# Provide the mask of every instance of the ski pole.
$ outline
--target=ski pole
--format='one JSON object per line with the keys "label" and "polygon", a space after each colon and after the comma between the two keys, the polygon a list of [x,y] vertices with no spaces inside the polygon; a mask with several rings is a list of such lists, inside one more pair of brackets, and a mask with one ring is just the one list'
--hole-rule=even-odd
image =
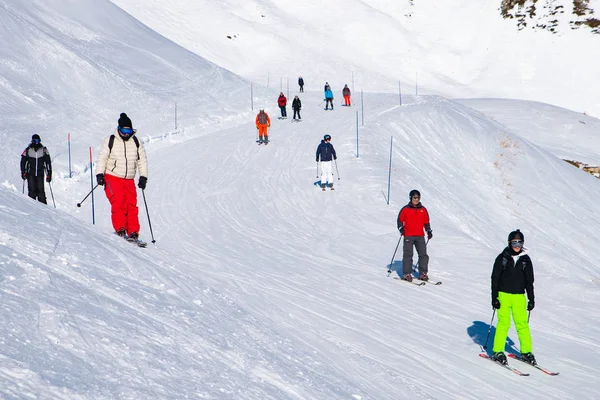
{"label": "ski pole", "polygon": [[532,311],[528,311],[528,321],[527,322],[529,323],[531,312]]}
{"label": "ski pole", "polygon": [[336,172],[338,176],[338,180],[340,180],[340,179],[337,163],[337,159],[334,159],[336,168]]}
{"label": "ski pole", "polygon": [[52,186],[50,182],[48,182],[48,183],[50,190],[53,203],[54,207],[55,209],[56,207],[56,206],[53,194]]}
{"label": "ski pole", "polygon": [[23,183],[22,194],[24,194],[25,180],[23,180]]}
{"label": "ski pole", "polygon": [[316,161],[316,167],[317,171],[316,174],[317,172],[316,178],[319,178],[319,163],[320,162]]}
{"label": "ski pole", "polygon": [[145,192],[143,188],[142,190],[143,198],[146,211],[149,224],[150,231],[152,239],[152,243],[155,243],[156,241],[154,238],[151,224],[149,215],[148,208],[145,196]]}
{"label": "ski pole", "polygon": [[494,309],[492,317],[488,331],[487,335],[483,348],[485,350],[487,350],[487,345],[491,330],[494,317],[495,317],[496,309]]}
{"label": "ski pole", "polygon": [[397,251],[403,235],[401,235],[399,239],[398,243],[396,247],[390,263],[389,266],[388,270],[388,274],[387,276],[389,277],[392,271],[392,267],[393,261],[395,257],[395,255]]}
{"label": "ski pole", "polygon": [[77,203],[77,207],[81,207],[82,203],[86,200],[99,185],[97,183],[90,192],[83,198],[81,202]]}

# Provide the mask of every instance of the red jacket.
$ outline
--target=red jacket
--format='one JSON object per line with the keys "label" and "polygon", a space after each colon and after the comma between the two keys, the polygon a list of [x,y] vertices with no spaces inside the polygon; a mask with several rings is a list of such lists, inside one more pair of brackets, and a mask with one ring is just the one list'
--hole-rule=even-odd
{"label": "red jacket", "polygon": [[278,99],[278,104],[281,108],[282,107],[286,106],[287,102],[287,100],[285,96],[284,95],[280,95]]}
{"label": "red jacket", "polygon": [[400,210],[398,217],[398,227],[404,226],[404,237],[413,236],[424,236],[424,230],[426,231],[430,230],[429,217],[427,209],[419,203],[415,207],[410,202]]}

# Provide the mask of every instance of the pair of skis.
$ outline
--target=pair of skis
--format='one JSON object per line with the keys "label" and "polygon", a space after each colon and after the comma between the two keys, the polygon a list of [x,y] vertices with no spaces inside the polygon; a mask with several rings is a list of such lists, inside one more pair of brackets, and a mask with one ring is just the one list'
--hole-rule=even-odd
{"label": "pair of skis", "polygon": [[402,281],[413,284],[417,286],[423,286],[427,283],[428,283],[435,286],[440,285],[443,283],[440,281],[430,281],[432,280],[423,281],[416,278],[412,281],[409,281],[405,279],[398,277],[394,277],[394,279]]}
{"label": "pair of skis", "polygon": [[[135,244],[139,247],[140,247],[144,248],[147,247],[147,242],[144,241],[139,239],[140,238],[132,238],[126,235],[127,236],[122,236],[125,240],[131,243]],[[115,233],[116,235],[116,232]]]}
{"label": "pair of skis", "polygon": [[[509,353],[508,357],[512,359],[518,360],[526,364],[543,372],[548,375],[554,376],[559,375],[559,372],[553,372],[540,366],[537,364],[531,364],[523,359],[519,356],[515,354]],[[484,353],[480,353],[479,356],[483,358],[487,359],[496,364],[503,367],[520,376],[529,376],[530,374],[521,371],[507,364],[503,364],[492,359],[488,354]]]}

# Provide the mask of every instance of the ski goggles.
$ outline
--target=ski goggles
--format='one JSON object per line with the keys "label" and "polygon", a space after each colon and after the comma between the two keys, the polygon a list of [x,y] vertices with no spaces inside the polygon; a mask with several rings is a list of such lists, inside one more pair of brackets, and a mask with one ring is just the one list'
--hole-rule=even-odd
{"label": "ski goggles", "polygon": [[523,241],[521,240],[511,240],[510,243],[511,247],[515,248],[516,247],[522,247],[523,243]]}
{"label": "ski goggles", "polygon": [[118,130],[120,134],[128,136],[133,134],[134,132],[135,131],[131,128],[126,128],[118,127]]}
{"label": "ski goggles", "polygon": [[34,139],[33,138],[32,143],[36,144],[40,144],[41,143],[41,139]]}

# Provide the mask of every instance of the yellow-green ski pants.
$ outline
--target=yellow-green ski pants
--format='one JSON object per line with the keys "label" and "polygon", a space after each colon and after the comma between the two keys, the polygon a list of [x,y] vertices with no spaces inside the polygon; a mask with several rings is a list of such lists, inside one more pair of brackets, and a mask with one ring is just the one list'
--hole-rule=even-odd
{"label": "yellow-green ski pants", "polygon": [[505,349],[505,345],[511,323],[510,319],[512,314],[520,344],[520,350],[522,354],[532,352],[532,343],[528,321],[527,300],[525,294],[511,294],[503,292],[499,292],[498,297],[501,307],[497,311],[498,321],[495,333],[493,347],[493,352],[503,352]]}

